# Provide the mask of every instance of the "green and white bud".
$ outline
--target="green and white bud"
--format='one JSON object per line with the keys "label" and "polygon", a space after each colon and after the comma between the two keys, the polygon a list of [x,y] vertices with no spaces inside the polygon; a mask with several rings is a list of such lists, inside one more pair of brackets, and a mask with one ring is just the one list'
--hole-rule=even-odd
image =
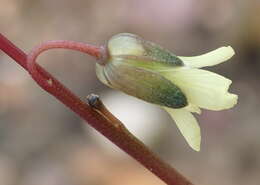
{"label": "green and white bud", "polygon": [[125,34],[119,34],[113,37],[109,40],[107,45],[108,61],[103,66],[97,63],[97,75],[102,82],[115,89],[120,90],[130,95],[154,104],[171,108],[181,108],[188,105],[187,98],[180,89],[172,82],[153,70],[162,68],[166,69],[172,67],[183,66],[182,61],[177,57],[168,51],[163,49],[157,45],[144,40],[136,35],[123,33]]}
{"label": "green and white bud", "polygon": [[204,70],[198,68],[216,65],[229,59],[234,55],[234,51],[231,46],[226,47],[222,47],[206,54],[200,56],[190,57],[179,57],[167,50],[154,43],[147,41],[136,35],[127,33],[122,33],[112,37],[108,42],[106,47],[107,53],[107,60],[102,64],[96,64],[96,72],[98,77],[103,83],[112,88],[122,91],[127,94],[162,107],[168,112],[175,121],[178,127],[188,143],[194,150],[199,151],[201,139],[200,128],[195,118],[191,113],[196,113],[200,114],[202,108],[213,110],[221,110],[233,107],[237,102],[237,95],[227,92],[232,81],[220,75]]}

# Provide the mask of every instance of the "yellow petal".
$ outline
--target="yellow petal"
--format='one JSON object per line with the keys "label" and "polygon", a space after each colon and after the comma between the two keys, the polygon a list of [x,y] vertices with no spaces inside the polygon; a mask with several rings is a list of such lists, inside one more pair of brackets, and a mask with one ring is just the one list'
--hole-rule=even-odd
{"label": "yellow petal", "polygon": [[221,110],[230,108],[234,106],[237,102],[237,95],[228,93],[228,89],[232,81],[222,76],[215,73],[204,70],[198,69],[179,68],[178,70],[173,70],[170,72],[163,72],[163,75],[170,80],[180,88],[188,98],[188,102],[195,105],[199,106],[199,107],[211,110]]}
{"label": "yellow petal", "polygon": [[226,46],[228,47],[222,47],[210,52],[199,56],[187,57],[179,56],[179,58],[183,61],[185,65],[194,68],[199,68],[209,66],[213,66],[218,64],[224,62],[232,57],[235,53],[232,47],[230,46]]}
{"label": "yellow petal", "polygon": [[190,146],[192,148],[196,151],[200,151],[201,136],[199,124],[198,123],[194,116],[188,111],[184,109],[172,109],[164,107],[165,109],[175,121],[177,126],[184,137]]}

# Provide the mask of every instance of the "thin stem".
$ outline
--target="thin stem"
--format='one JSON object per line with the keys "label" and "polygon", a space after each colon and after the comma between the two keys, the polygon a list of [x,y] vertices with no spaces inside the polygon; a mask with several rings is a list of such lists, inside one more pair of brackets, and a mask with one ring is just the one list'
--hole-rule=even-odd
{"label": "thin stem", "polygon": [[27,56],[26,55],[21,49],[17,47],[5,37],[0,33],[0,49],[4,52],[15,61],[19,64],[25,69],[27,69],[27,65],[26,61]]}
{"label": "thin stem", "polygon": [[57,83],[53,84],[51,79],[48,75],[47,79],[45,75],[39,75],[41,72],[38,65],[35,65],[35,61],[38,56],[43,52],[47,50],[52,49],[60,48],[73,50],[82,52],[94,57],[98,60],[105,57],[102,56],[102,49],[104,48],[93,46],[88,44],[71,41],[59,40],[56,41],[48,41],[43,43],[36,47],[28,54],[27,59],[27,70],[38,84],[43,87],[44,85],[44,89],[53,93],[57,92],[56,86],[52,86],[56,84]]}
{"label": "thin stem", "polygon": [[[0,47],[5,53],[11,57],[31,74],[33,78],[41,87],[61,101],[64,104],[85,120],[89,124],[128,154],[138,161],[150,171],[156,175],[168,185],[193,185],[189,181],[180,174],[173,168],[161,160],[154,154],[140,141],[129,132],[120,121],[109,112],[102,103],[99,98],[97,100],[98,104],[92,105],[90,106],[82,101],[41,67],[35,61],[39,54],[47,49],[54,48],[63,48],[80,50],[82,49],[70,45],[71,42],[67,42],[55,47],[55,42],[50,42],[44,43],[38,47],[35,48],[28,56],[3,36],[0,33]],[[98,59],[103,57],[103,48],[88,45],[84,45],[84,52]],[[58,42],[64,42],[63,40]]]}

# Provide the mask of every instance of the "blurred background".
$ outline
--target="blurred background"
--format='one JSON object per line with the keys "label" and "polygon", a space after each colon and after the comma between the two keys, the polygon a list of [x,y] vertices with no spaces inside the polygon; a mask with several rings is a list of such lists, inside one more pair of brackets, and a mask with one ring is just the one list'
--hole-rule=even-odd
{"label": "blurred background", "polygon": [[[217,112],[205,111],[198,117],[202,130],[202,150],[198,153],[193,151],[186,143],[167,113],[152,105],[107,88],[96,79],[94,60],[90,57],[77,52],[65,50],[52,50],[41,55],[39,60],[43,66],[84,100],[89,93],[98,93],[112,113],[125,123],[126,127],[163,159],[172,165],[195,184],[202,185],[255,185],[260,183],[260,127],[259,100],[260,44],[259,1],[227,0],[212,1],[202,0],[108,0],[1,0],[0,13],[0,31],[22,49],[27,52],[42,41],[61,39],[80,41],[100,45],[105,43],[112,35],[122,32],[134,33],[159,44],[178,55],[189,56],[201,54],[225,45],[232,45],[236,52],[235,56],[226,63],[210,68],[211,71],[217,72],[233,80],[231,92],[239,95],[239,104],[230,110]],[[54,98],[39,88],[25,71],[2,52],[0,56],[0,185],[136,185],[159,185],[164,183],[112,144]]]}

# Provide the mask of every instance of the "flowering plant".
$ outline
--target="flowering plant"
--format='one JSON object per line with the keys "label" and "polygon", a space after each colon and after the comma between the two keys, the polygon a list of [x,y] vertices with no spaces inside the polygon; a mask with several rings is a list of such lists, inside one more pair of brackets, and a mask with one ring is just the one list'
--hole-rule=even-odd
{"label": "flowering plant", "polygon": [[26,54],[0,33],[0,49],[26,70],[41,88],[55,97],[62,103],[73,111],[90,125],[128,154],[142,164],[145,168],[153,173],[167,184],[176,185],[191,185],[193,184],[172,167],[163,161],[127,130],[123,123],[110,113],[99,98],[95,95],[88,96],[88,103],[84,102],[61,83],[36,62],[37,57],[43,52],[50,49],[61,48],[79,51],[87,54],[97,59],[96,70],[98,78],[104,83],[112,88],[120,90],[128,94],[160,106],[167,110],[175,121],[184,136],[191,147],[196,150],[200,150],[200,129],[196,120],[191,113],[193,112],[200,113],[200,108],[204,108],[212,110],[220,110],[230,108],[236,104],[238,96],[227,92],[231,81],[219,75],[204,70],[196,69],[202,67],[216,65],[229,59],[235,53],[231,47],[223,47],[204,55],[193,57],[178,57],[157,45],[147,41],[133,34],[120,34],[115,36],[110,39],[106,47],[100,46],[95,46],[84,43],[63,40],[49,41],[45,42],[34,48],[30,53]]}
{"label": "flowering plant", "polygon": [[229,93],[228,89],[232,81],[218,74],[197,68],[216,65],[229,59],[234,55],[234,51],[231,46],[226,47],[222,47],[200,56],[188,57],[177,56],[165,49],[151,42],[147,41],[136,35],[127,33],[122,33],[112,37],[109,41],[106,48],[107,56],[107,60],[96,64],[96,72],[98,77],[103,83],[112,88],[122,91],[127,94],[160,106],[166,110],[175,121],[182,134],[188,143],[194,150],[199,151],[201,139],[200,128],[195,118],[191,113],[201,113],[200,108],[212,110],[219,110],[228,109],[234,106],[237,102],[237,95]]}

